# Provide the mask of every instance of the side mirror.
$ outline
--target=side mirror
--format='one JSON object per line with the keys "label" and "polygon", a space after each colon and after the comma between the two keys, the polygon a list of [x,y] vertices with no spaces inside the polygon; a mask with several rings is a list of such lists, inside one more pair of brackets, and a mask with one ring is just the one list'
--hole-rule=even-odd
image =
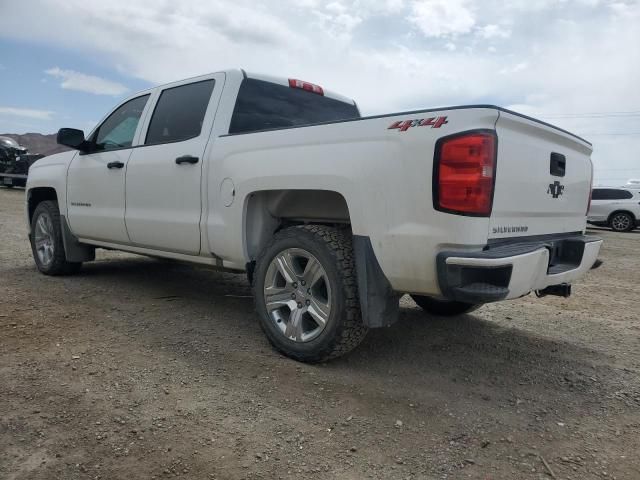
{"label": "side mirror", "polygon": [[70,147],[74,149],[82,151],[86,151],[88,144],[85,140],[84,132],[81,130],[70,128],[63,128],[58,131],[57,136],[57,143],[64,146]]}

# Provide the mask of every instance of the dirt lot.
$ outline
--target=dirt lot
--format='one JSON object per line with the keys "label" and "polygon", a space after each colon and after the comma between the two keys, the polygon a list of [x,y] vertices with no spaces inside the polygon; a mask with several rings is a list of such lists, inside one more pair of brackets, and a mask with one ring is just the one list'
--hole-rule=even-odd
{"label": "dirt lot", "polygon": [[256,323],[249,287],[242,276],[124,254],[103,252],[76,277],[50,278],[35,272],[22,218],[23,190],[0,190],[0,479],[239,478],[547,479],[640,478],[640,233],[597,232],[606,238],[602,267],[575,286],[571,299],[529,297],[509,303],[486,306],[471,315],[445,320],[425,316],[408,298],[403,299],[402,320],[391,328],[371,332],[363,345],[349,357],[319,366],[300,365],[273,352]]}

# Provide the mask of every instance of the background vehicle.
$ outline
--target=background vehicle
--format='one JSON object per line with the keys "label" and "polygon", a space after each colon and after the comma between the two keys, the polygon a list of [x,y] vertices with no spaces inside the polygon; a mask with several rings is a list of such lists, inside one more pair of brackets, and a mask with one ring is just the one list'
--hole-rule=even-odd
{"label": "background vehicle", "polygon": [[14,186],[25,186],[29,169],[32,164],[37,160],[44,156],[36,154],[37,155],[28,154],[26,148],[21,146],[13,139],[5,136],[0,136],[0,185],[10,188]]}
{"label": "background vehicle", "polygon": [[632,188],[612,188],[598,187],[593,189],[592,194],[592,200],[588,215],[588,223],[598,226],[606,226],[615,231],[621,232],[630,231],[640,225],[640,190]]}
{"label": "background vehicle", "polygon": [[398,318],[400,296],[408,292],[425,311],[448,315],[469,312],[482,303],[517,298],[535,290],[542,294],[569,296],[571,282],[589,270],[596,260],[602,240],[583,235],[592,174],[590,143],[558,128],[500,108],[487,105],[426,110],[361,118],[354,101],[304,81],[268,77],[230,70],[161,86],[133,95],[116,108],[86,138],[80,130],[61,129],[57,141],[78,150],[48,157],[35,164],[29,177],[26,213],[35,263],[42,273],[54,275],[76,272],[82,262],[93,260],[96,246],[205,264],[247,273],[253,285],[260,324],[273,345],[288,356],[303,361],[321,361],[344,354],[360,343],[369,328],[390,325]]}

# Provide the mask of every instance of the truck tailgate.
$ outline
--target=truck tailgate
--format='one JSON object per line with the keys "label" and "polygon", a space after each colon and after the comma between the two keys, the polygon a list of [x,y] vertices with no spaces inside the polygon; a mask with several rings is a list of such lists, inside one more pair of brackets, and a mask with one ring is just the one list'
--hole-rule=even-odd
{"label": "truck tailgate", "polygon": [[489,239],[584,231],[586,215],[592,180],[591,145],[587,142],[561,130],[529,118],[502,111],[496,125],[498,148],[493,208],[489,224]]}

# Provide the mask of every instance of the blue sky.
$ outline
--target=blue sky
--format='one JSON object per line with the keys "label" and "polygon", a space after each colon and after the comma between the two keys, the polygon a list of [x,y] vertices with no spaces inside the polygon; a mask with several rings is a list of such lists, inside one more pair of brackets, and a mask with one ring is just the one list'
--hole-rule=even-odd
{"label": "blue sky", "polygon": [[27,0],[0,2],[0,132],[13,133],[35,132],[50,133],[65,125],[88,130],[124,96],[152,85],[232,67],[242,67],[251,71],[305,79],[355,98],[365,114],[386,113],[416,108],[479,103],[495,103],[553,123],[593,141],[597,184],[620,184],[640,174],[640,56],[636,53],[640,44],[640,0],[185,0],[179,3],[172,0]]}
{"label": "blue sky", "polygon": [[[54,45],[47,45],[8,39],[0,39],[0,86],[0,107],[27,111],[25,114],[4,114],[0,110],[0,133],[24,133],[29,132],[52,133],[62,126],[76,126],[89,131],[102,116],[122,98],[133,91],[145,89],[152,85],[150,82],[122,75],[110,65],[104,65],[94,57]],[[45,73],[55,68],[66,69],[108,79],[125,87],[127,91],[102,94],[98,94],[61,87],[62,78]],[[28,110],[34,110],[30,116]]]}

